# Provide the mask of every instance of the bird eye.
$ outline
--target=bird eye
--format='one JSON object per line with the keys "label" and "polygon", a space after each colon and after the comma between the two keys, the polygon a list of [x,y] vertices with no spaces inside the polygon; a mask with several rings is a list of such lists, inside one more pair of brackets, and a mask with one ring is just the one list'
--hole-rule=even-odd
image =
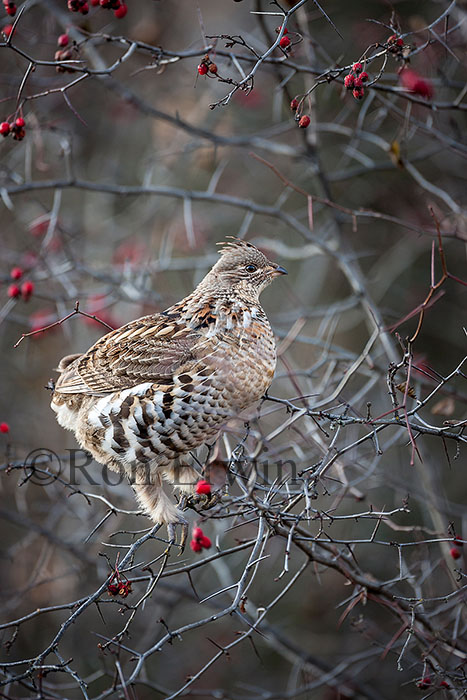
{"label": "bird eye", "polygon": [[252,273],[257,271],[257,266],[253,264],[250,264],[245,266],[245,270],[249,273]]}

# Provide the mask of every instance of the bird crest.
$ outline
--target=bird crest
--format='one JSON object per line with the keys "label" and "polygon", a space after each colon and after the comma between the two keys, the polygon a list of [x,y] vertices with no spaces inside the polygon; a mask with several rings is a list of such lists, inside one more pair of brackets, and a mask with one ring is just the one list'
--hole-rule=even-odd
{"label": "bird crest", "polygon": [[228,240],[216,243],[216,245],[220,246],[219,251],[221,255],[231,252],[243,250],[257,250],[257,248],[251,243],[242,239],[238,238],[234,236],[225,236]]}

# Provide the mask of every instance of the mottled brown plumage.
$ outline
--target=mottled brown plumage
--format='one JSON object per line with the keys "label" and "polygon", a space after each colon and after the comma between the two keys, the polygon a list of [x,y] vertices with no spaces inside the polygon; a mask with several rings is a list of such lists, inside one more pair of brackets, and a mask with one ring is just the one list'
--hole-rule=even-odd
{"label": "mottled brown plumage", "polygon": [[141,507],[156,522],[166,523],[173,531],[173,524],[185,520],[162,488],[162,478],[167,479],[183,491],[191,494],[198,477],[193,468],[180,462],[184,455],[215,437],[225,422],[261,397],[272,382],[276,361],[275,345],[269,322],[259,302],[259,295],[275,276],[286,273],[284,269],[269,260],[250,243],[233,239],[222,246],[220,259],[190,295],[164,312],[139,318],[102,337],[85,354],[66,356],[59,365],[60,376],[56,384],[51,404],[61,425],[73,431],[79,443],[99,462],[128,475]]}

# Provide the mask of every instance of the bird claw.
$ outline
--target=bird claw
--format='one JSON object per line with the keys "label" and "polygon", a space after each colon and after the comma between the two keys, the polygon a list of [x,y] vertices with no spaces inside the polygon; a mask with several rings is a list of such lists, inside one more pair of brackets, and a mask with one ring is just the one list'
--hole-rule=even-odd
{"label": "bird claw", "polygon": [[[177,522],[169,523],[167,525],[167,529],[169,542],[169,546],[174,545],[180,548],[178,556],[182,555],[184,551],[188,535],[188,522],[184,518],[180,517],[180,518]],[[176,530],[177,526],[181,526],[181,534],[179,543],[176,542]]]}
{"label": "bird claw", "polygon": [[223,495],[219,492],[208,494],[195,494],[188,496],[184,494],[181,498],[178,506],[183,510],[190,508],[196,511],[209,509],[213,507],[221,500],[222,496]]}

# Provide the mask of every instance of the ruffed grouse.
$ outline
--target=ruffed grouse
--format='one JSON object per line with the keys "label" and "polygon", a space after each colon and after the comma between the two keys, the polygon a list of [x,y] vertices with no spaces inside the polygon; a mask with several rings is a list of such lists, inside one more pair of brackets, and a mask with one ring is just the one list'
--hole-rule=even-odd
{"label": "ruffed grouse", "polygon": [[285,269],[272,262],[251,243],[233,238],[220,249],[221,257],[192,293],[180,302],[162,312],[137,319],[103,336],[85,354],[66,356],[59,364],[60,377],[56,383],[51,404],[60,425],[74,432],[79,443],[96,461],[128,476],[140,505],[154,522],[168,524],[169,536],[173,539],[175,523],[186,525],[185,519],[161,486],[163,477],[186,493],[192,493],[199,477],[192,467],[182,463],[184,454],[213,439],[226,421],[260,398],[271,384],[276,364],[275,344],[269,322],[259,302],[259,294],[278,275],[286,274]]}

